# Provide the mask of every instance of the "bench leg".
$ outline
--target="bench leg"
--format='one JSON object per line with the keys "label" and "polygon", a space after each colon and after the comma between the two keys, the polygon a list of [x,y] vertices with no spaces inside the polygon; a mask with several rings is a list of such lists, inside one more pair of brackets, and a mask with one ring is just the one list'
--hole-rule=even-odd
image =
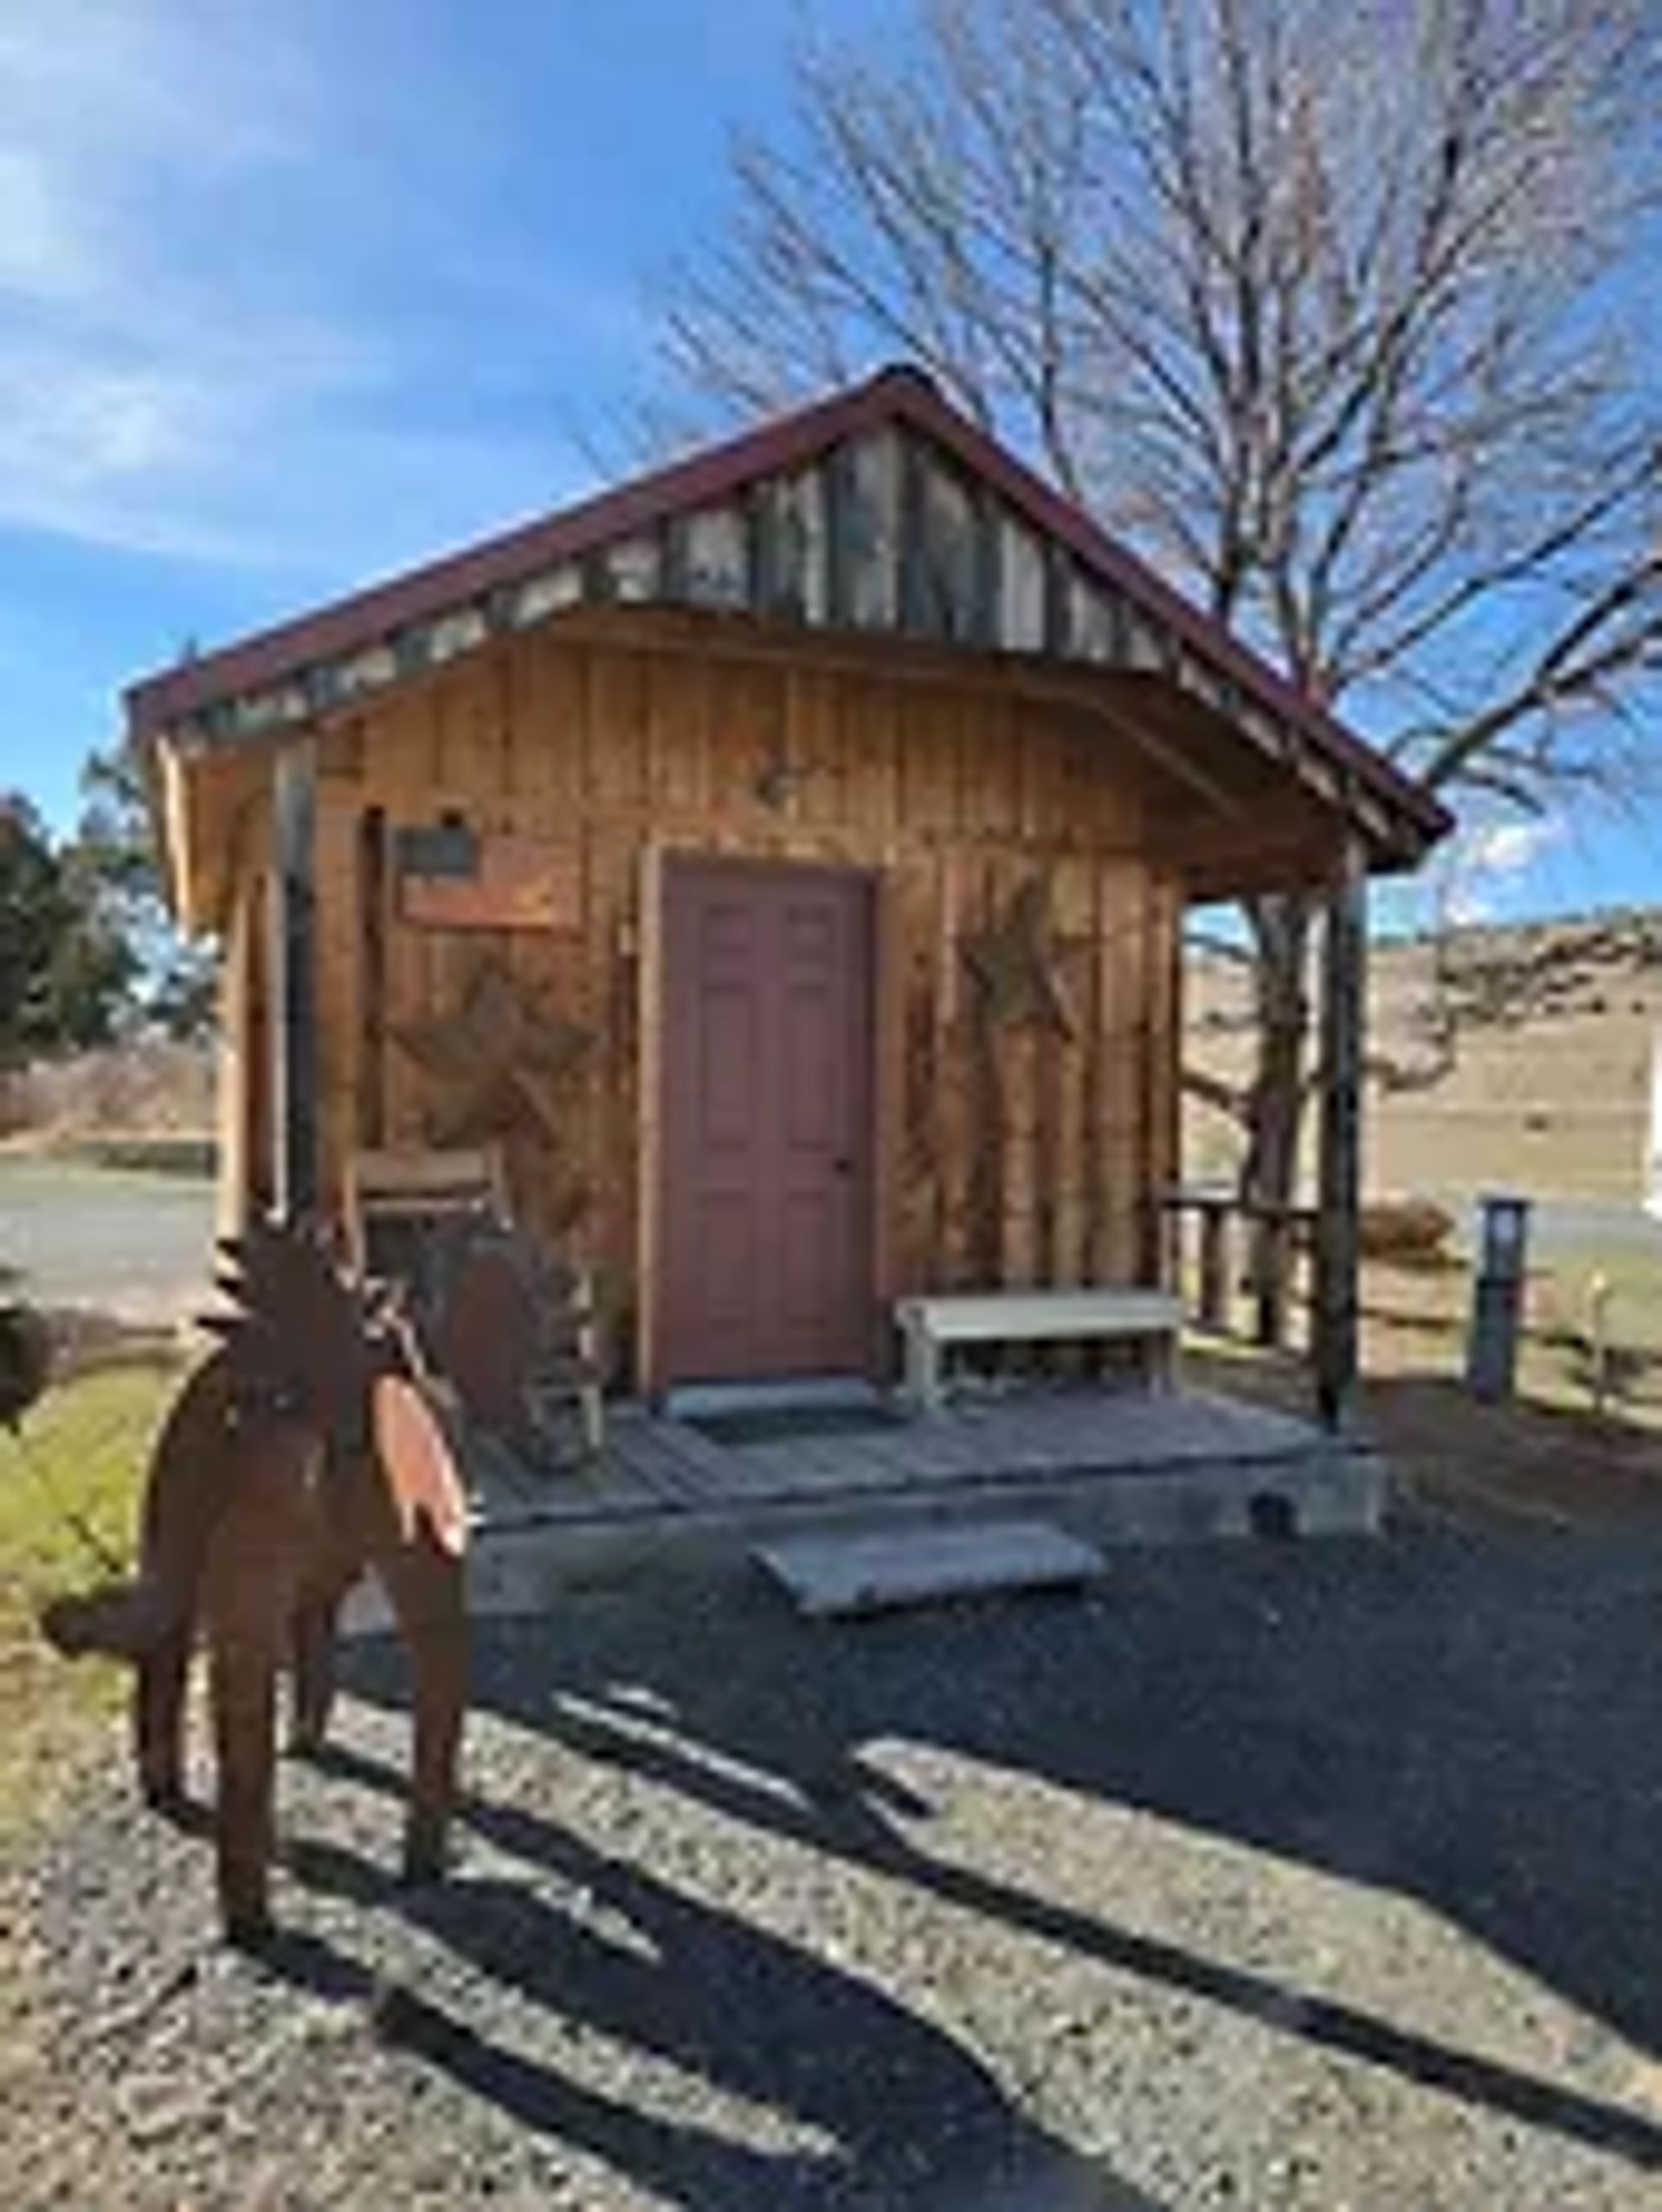
{"label": "bench leg", "polygon": [[925,1328],[914,1321],[906,1324],[905,1354],[906,1396],[914,1412],[929,1414],[938,1410],[940,1400],[939,1346]]}
{"label": "bench leg", "polygon": [[1149,1372],[1150,1388],[1155,1394],[1166,1395],[1176,1391],[1178,1379],[1179,1340],[1176,1331],[1150,1339]]}

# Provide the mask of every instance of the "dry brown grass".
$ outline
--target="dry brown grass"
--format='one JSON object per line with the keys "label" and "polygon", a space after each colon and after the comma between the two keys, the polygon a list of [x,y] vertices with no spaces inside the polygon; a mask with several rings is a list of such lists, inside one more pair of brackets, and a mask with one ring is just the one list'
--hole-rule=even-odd
{"label": "dry brown grass", "polygon": [[0,1133],[116,1133],[126,1135],[207,1135],[215,1128],[213,1054],[209,1047],[154,1038],[110,1047],[56,1061],[42,1061],[7,1079],[0,1103],[4,1110]]}
{"label": "dry brown grass", "polygon": [[[1370,1266],[1364,1273],[1361,1419],[1389,1459],[1406,1495],[1423,1508],[1465,1521],[1521,1520],[1578,1527],[1662,1522],[1662,1282],[1654,1281],[1641,1256],[1588,1252],[1530,1271],[1515,1400],[1500,1407],[1478,1405],[1464,1386],[1464,1362],[1470,1281],[1468,1270]],[[1298,1355],[1266,1354],[1235,1339],[1198,1343],[1184,1358],[1189,1380],[1305,1414],[1311,1402],[1308,1371]],[[1588,1285],[1599,1272],[1609,1282],[1607,1393],[1602,1411],[1595,1403]]]}
{"label": "dry brown grass", "polygon": [[[1370,949],[1368,1023],[1370,1052],[1408,1080],[1369,1087],[1367,1154],[1370,1187],[1382,1197],[1425,1193],[1436,1199],[1490,1187],[1627,1205],[1639,1197],[1647,1142],[1652,1056],[1662,1022],[1662,924],[1654,912],[1456,932],[1441,949],[1446,964],[1467,982],[1452,991],[1437,979],[1438,948],[1429,941],[1377,944]],[[1253,1027],[1240,964],[1195,953],[1186,968],[1186,1051],[1193,1064],[1226,1082],[1240,1083],[1250,1064]],[[1239,1133],[1221,1116],[1191,1102],[1184,1141],[1187,1172],[1202,1180],[1229,1177],[1240,1161]],[[1454,1051],[1446,1063],[1434,1035],[1440,1015],[1458,1011]],[[1471,988],[1472,975],[1491,977],[1493,991]]]}

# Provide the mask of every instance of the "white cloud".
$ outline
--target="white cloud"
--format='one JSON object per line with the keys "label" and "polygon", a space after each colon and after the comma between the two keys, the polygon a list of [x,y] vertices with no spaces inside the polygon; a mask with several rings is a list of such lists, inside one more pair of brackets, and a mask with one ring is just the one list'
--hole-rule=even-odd
{"label": "white cloud", "polygon": [[1527,871],[1542,853],[1562,840],[1566,826],[1560,817],[1548,815],[1524,820],[1508,821],[1474,831],[1466,845],[1464,863],[1472,873],[1494,878],[1504,878]]}
{"label": "white cloud", "polygon": [[1447,921],[1458,926],[1500,919],[1527,890],[1529,878],[1543,858],[1563,843],[1569,826],[1561,814],[1475,825],[1457,836],[1442,863],[1437,902]]}

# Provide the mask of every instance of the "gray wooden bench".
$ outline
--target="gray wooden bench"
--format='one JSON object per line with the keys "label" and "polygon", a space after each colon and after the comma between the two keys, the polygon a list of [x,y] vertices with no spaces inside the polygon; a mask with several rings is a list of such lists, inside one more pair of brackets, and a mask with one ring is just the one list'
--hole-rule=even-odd
{"label": "gray wooden bench", "polygon": [[1151,1378],[1158,1387],[1170,1387],[1183,1312],[1178,1297],[1147,1288],[1095,1288],[923,1296],[898,1301],[895,1318],[904,1340],[905,1389],[911,1403],[920,1411],[934,1411],[942,1400],[942,1354],[950,1345],[972,1343],[1102,1341],[1140,1341],[1152,1348]]}

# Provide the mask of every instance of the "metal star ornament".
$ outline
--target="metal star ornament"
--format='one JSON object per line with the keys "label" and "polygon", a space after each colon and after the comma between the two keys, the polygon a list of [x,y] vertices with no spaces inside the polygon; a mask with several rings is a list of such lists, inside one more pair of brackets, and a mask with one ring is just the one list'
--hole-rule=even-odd
{"label": "metal star ornament", "polygon": [[393,1027],[397,1042],[447,1095],[429,1116],[432,1140],[441,1146],[476,1142],[512,1134],[530,1120],[552,1141],[561,1135],[556,1088],[585,1059],[594,1043],[592,1032],[546,1006],[493,961],[474,972],[460,1008],[452,1013]]}
{"label": "metal star ornament", "polygon": [[1028,878],[1014,893],[993,923],[963,939],[962,955],[980,989],[988,1022],[997,1027],[1041,1026],[1073,1040],[1078,1034],[1077,1020],[1061,971],[1061,950],[1054,929],[1049,881],[1038,873]]}

